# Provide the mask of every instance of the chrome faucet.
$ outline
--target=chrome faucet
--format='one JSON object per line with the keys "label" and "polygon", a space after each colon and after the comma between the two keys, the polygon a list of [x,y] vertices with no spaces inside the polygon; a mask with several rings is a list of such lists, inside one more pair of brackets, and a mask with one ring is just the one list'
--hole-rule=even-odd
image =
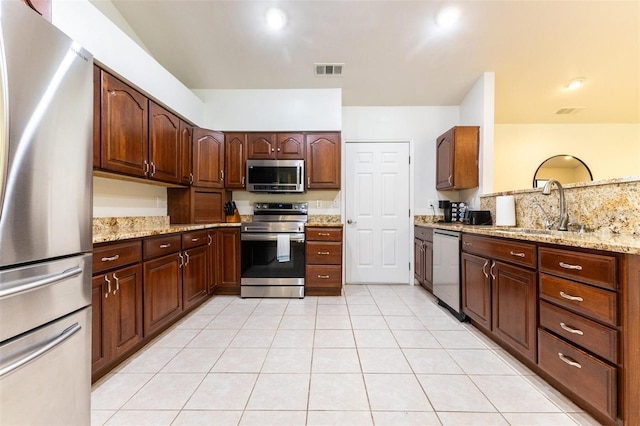
{"label": "chrome faucet", "polygon": [[564,190],[560,182],[554,179],[550,179],[544,186],[542,192],[543,195],[549,195],[550,193],[551,187],[554,183],[558,190],[560,201],[559,199],[560,205],[559,207],[560,211],[559,223],[557,229],[560,231],[567,231],[568,218],[568,214],[564,194]]}

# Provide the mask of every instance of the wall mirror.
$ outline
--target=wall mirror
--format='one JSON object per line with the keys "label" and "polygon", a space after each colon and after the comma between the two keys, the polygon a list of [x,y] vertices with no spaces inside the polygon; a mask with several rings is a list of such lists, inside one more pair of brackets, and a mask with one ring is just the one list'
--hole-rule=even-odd
{"label": "wall mirror", "polygon": [[557,155],[549,158],[542,162],[534,174],[533,183],[533,188],[540,188],[544,186],[550,178],[558,181],[562,184],[566,184],[591,181],[593,180],[592,174],[588,166],[580,159],[570,155]]}

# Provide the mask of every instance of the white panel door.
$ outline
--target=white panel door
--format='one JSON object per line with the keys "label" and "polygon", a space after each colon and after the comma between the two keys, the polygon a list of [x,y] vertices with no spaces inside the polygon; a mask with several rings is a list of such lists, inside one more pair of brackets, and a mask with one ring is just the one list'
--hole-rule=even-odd
{"label": "white panel door", "polygon": [[409,143],[346,143],[346,179],[345,212],[347,221],[345,225],[346,265],[346,282],[350,284],[367,283],[409,283],[409,247],[410,223],[409,210],[410,204],[409,189]]}

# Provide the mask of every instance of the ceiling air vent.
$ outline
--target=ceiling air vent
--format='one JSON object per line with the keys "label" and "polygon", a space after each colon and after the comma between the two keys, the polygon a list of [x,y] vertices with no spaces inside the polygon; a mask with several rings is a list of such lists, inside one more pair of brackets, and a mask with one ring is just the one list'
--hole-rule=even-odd
{"label": "ceiling air vent", "polygon": [[314,63],[315,73],[316,76],[341,76],[342,74],[344,63]]}
{"label": "ceiling air vent", "polygon": [[556,115],[565,115],[576,114],[578,113],[584,109],[583,107],[564,107],[555,112]]}

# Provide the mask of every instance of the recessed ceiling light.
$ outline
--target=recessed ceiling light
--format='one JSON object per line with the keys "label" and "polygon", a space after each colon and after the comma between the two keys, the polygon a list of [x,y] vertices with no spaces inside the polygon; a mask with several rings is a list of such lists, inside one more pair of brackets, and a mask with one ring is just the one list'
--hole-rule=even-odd
{"label": "recessed ceiling light", "polygon": [[442,28],[448,28],[453,26],[458,20],[460,15],[460,11],[458,8],[450,6],[440,11],[437,17],[436,21],[438,25]]}
{"label": "recessed ceiling light", "polygon": [[273,29],[277,30],[282,28],[285,26],[287,19],[285,13],[280,9],[276,8],[272,8],[267,11],[266,18],[268,26]]}
{"label": "recessed ceiling light", "polygon": [[575,90],[579,88],[583,85],[584,81],[584,78],[576,78],[569,82],[566,87],[569,90]]}

